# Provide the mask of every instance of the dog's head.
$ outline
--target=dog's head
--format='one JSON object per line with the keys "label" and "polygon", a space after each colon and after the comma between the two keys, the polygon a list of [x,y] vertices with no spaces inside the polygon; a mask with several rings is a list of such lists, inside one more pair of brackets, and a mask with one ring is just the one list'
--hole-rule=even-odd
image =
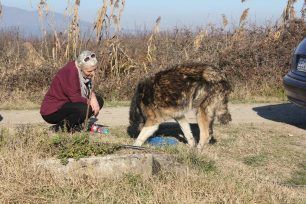
{"label": "dog's head", "polygon": [[143,124],[135,124],[128,126],[127,131],[127,132],[131,138],[137,138],[143,126]]}
{"label": "dog's head", "polygon": [[218,121],[223,125],[225,125],[229,123],[232,119],[231,118],[231,114],[227,112],[218,116]]}

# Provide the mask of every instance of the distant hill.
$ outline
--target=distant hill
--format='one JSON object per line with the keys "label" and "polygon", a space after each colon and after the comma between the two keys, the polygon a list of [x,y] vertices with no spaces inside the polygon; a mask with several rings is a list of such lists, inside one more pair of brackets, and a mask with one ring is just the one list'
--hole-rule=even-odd
{"label": "distant hill", "polygon": [[[18,29],[21,34],[25,36],[41,36],[41,25],[39,21],[39,16],[37,11],[29,11],[22,9],[13,7],[3,6],[3,15],[0,19],[0,29],[4,30],[9,29]],[[49,32],[53,30],[54,26],[57,32],[65,31],[70,23],[71,19],[70,19],[62,14],[54,12],[52,14],[51,11],[45,21],[47,31]],[[88,22],[84,21],[80,21],[79,24],[82,32],[86,32],[92,29],[92,24]]]}

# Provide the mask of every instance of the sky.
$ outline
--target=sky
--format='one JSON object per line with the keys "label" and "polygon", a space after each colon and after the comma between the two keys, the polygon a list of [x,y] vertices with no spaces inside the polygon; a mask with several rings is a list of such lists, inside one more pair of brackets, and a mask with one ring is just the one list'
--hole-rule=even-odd
{"label": "sky", "polygon": [[[123,13],[121,23],[121,27],[126,29],[145,28],[153,26],[157,18],[161,15],[161,21],[160,25],[161,29],[170,29],[176,27],[196,27],[205,26],[210,23],[218,25],[222,25],[222,13],[226,16],[231,24],[238,24],[240,16],[245,9],[249,8],[249,22],[253,23],[262,24],[269,22],[275,22],[275,20],[279,19],[287,3],[287,0],[247,0],[243,3],[239,0],[126,0],[126,4]],[[104,0],[81,0],[80,9],[80,17],[81,19],[92,23],[96,17],[98,8],[102,6]],[[15,7],[27,10],[36,10],[39,0],[0,0],[3,5]],[[46,0],[51,11],[55,11],[63,14],[67,6],[67,0]],[[301,10],[304,0],[298,0],[296,4],[297,11]],[[74,0],[69,0],[72,4]]]}

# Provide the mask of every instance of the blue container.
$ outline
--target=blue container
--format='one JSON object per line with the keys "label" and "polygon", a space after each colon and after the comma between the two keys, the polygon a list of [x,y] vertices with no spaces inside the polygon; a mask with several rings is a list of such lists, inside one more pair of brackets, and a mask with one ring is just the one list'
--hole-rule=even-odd
{"label": "blue container", "polygon": [[157,136],[153,136],[155,137],[150,137],[147,141],[148,144],[156,146],[171,145],[176,145],[178,142],[178,140],[172,137],[167,137]]}

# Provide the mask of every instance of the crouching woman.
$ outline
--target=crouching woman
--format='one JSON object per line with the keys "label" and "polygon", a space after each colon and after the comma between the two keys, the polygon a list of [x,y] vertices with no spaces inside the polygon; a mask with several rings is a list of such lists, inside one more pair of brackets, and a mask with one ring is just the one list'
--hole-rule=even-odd
{"label": "crouching woman", "polygon": [[89,105],[88,117],[93,115],[97,116],[104,103],[103,98],[92,92],[91,97],[89,99],[91,88],[91,81],[95,74],[97,67],[97,62],[96,55],[92,52],[83,50],[76,60],[68,63],[56,73],[41,105],[40,113],[45,121],[51,124],[55,124],[54,129],[56,131],[60,129],[64,130],[65,129],[69,132],[77,131],[82,129],[82,124],[85,120],[87,112],[87,106]]}

